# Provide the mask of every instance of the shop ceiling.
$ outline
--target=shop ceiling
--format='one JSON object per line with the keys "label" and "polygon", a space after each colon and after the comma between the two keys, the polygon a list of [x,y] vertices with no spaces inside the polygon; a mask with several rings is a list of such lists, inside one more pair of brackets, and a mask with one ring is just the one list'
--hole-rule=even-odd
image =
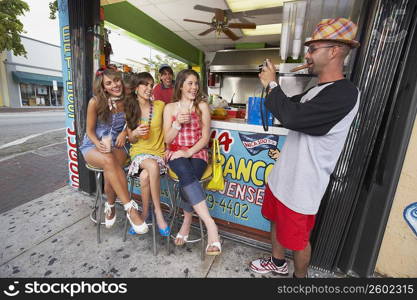
{"label": "shop ceiling", "polygon": [[[245,36],[241,29],[230,29],[240,38],[234,42],[222,33],[219,37],[213,32],[203,36],[199,36],[200,33],[208,29],[208,25],[183,21],[183,19],[190,19],[210,22],[213,17],[213,13],[194,9],[194,5],[201,5],[214,8],[226,9],[230,9],[225,0],[128,0],[128,2],[133,5],[147,15],[158,22],[169,30],[173,32],[187,42],[204,52],[211,52],[234,47],[235,43],[266,43],[272,46],[278,46],[280,38],[280,34],[252,36]],[[261,25],[281,23],[282,14],[276,13],[276,8],[273,14],[264,14],[251,18],[247,18],[248,21]],[[124,2],[126,0],[101,0],[102,5]],[[228,22],[240,23],[241,21],[237,19],[232,19]],[[282,1],[277,1],[277,5]]]}

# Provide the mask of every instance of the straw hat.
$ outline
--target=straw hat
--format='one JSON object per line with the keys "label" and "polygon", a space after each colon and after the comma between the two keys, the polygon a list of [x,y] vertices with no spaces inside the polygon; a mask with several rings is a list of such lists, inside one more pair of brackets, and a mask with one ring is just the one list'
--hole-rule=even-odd
{"label": "straw hat", "polygon": [[351,47],[356,48],[360,46],[360,43],[354,39],[356,35],[357,29],[357,25],[351,21],[345,18],[336,18],[334,19],[323,19],[316,27],[313,33],[312,39],[304,43],[305,46],[309,46],[311,43],[319,41],[327,41],[340,42],[348,45]]}

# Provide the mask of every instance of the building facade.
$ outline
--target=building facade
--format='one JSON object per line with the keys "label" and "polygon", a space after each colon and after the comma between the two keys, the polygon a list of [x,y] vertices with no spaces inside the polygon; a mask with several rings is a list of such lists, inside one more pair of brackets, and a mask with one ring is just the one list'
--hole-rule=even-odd
{"label": "building facade", "polygon": [[15,56],[12,51],[4,52],[0,55],[0,106],[16,108],[25,107],[63,107],[62,78],[62,71],[60,52],[60,46],[55,45],[27,37],[21,36],[21,41],[27,52],[26,57],[22,56]]}

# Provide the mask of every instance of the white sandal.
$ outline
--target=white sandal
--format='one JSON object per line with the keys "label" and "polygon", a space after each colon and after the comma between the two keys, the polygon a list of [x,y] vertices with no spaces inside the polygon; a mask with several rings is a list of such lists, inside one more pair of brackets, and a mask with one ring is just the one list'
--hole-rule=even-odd
{"label": "white sandal", "polygon": [[125,204],[124,203],[124,208],[126,212],[126,216],[128,219],[134,231],[138,234],[143,234],[147,233],[149,229],[147,224],[144,221],[142,224],[138,225],[134,224],[130,218],[130,212],[132,208],[137,210],[138,211],[139,209],[138,204],[133,200],[132,200]]}
{"label": "white sandal", "polygon": [[[211,255],[213,256],[221,254],[221,244],[218,240],[217,242],[214,242],[207,245],[206,250],[206,255]],[[216,251],[208,251],[209,247],[216,247],[220,250]]]}
{"label": "white sandal", "polygon": [[110,228],[115,224],[116,218],[116,211],[113,218],[112,219],[108,219],[107,216],[110,216],[112,211],[110,210],[115,207],[115,204],[110,204],[107,202],[105,202],[104,215],[105,213],[105,227],[109,229]]}
{"label": "white sandal", "polygon": [[184,236],[179,233],[178,232],[175,238],[175,240],[180,239],[181,239],[185,242],[182,244],[176,244],[174,240],[174,242],[176,246],[181,246],[185,244],[186,242],[187,244],[188,239],[188,235],[184,235]]}

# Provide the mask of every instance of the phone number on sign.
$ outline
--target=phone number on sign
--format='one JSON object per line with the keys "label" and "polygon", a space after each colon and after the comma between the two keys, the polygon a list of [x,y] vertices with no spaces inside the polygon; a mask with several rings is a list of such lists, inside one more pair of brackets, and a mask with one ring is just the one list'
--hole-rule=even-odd
{"label": "phone number on sign", "polygon": [[213,195],[208,195],[207,200],[208,208],[211,210],[218,206],[221,211],[225,214],[227,213],[228,214],[237,218],[244,220],[248,220],[249,205],[247,204],[242,204],[238,202],[233,202],[231,199],[226,202],[225,198],[220,200],[214,199]]}

